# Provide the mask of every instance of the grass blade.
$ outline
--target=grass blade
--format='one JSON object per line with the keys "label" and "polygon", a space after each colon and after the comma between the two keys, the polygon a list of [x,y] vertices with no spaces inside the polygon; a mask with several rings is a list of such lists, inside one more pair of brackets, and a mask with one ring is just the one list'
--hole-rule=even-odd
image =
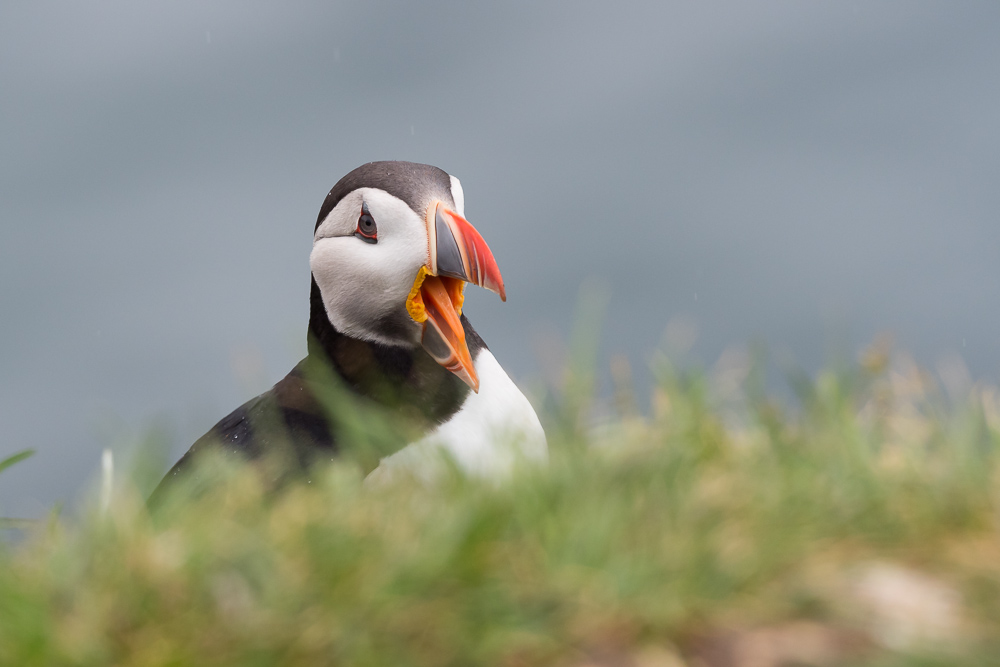
{"label": "grass blade", "polygon": [[0,461],[0,472],[2,472],[8,468],[30,457],[35,454],[35,450],[31,449],[27,449],[16,453]]}

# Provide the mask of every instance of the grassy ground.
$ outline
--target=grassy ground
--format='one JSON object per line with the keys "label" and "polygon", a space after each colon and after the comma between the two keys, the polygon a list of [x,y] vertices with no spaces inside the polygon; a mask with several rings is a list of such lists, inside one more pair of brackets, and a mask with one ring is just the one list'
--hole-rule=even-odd
{"label": "grassy ground", "polygon": [[951,391],[911,365],[874,349],[858,366],[795,382],[798,405],[787,409],[765,396],[755,372],[737,359],[710,373],[680,373],[663,362],[649,417],[639,416],[624,388],[606,418],[597,418],[584,390],[550,399],[546,417],[553,458],[545,469],[523,468],[504,484],[481,483],[451,472],[429,487],[409,478],[378,486],[364,484],[358,465],[346,460],[317,472],[310,482],[266,495],[251,469],[216,469],[227,480],[223,489],[151,518],[130,482],[116,483],[107,505],[78,520],[53,519],[16,547],[0,547],[0,665],[633,665],[637,667],[815,665],[1000,665],[1000,399],[995,391],[949,378]]}

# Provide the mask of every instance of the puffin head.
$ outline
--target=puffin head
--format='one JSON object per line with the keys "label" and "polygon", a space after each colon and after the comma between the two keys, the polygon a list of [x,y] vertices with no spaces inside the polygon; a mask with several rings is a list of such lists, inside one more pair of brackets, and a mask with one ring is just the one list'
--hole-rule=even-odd
{"label": "puffin head", "polygon": [[404,162],[371,162],[348,173],[329,192],[317,218],[310,266],[327,318],[337,331],[353,338],[388,346],[423,348],[436,361],[478,391],[479,382],[466,341],[461,316],[465,284],[470,282],[495,292],[505,301],[503,281],[495,260],[484,239],[464,217],[464,195],[458,179],[433,166]]}

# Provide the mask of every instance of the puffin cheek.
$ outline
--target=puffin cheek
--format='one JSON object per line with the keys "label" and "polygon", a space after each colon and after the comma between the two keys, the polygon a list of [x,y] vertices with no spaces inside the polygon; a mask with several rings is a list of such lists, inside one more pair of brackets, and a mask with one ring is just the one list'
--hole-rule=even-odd
{"label": "puffin cheek", "polygon": [[384,243],[380,241],[379,245],[383,251],[379,257],[379,267],[376,269],[382,280],[387,298],[391,298],[395,305],[405,308],[405,301],[409,294],[419,270],[427,262],[426,243],[406,237],[398,238],[393,237]]}
{"label": "puffin cheek", "polygon": [[336,265],[336,252],[331,239],[321,239],[315,243],[310,254],[310,268],[321,289],[327,285],[333,277]]}

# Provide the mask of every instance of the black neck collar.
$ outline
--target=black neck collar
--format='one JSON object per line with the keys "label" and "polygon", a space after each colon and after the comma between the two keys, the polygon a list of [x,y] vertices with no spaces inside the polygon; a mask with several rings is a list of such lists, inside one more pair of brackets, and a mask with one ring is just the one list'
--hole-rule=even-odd
{"label": "black neck collar", "polygon": [[[311,289],[307,364],[323,363],[331,368],[352,391],[390,408],[405,410],[437,424],[448,420],[459,408],[471,391],[467,385],[432,359],[422,348],[405,348],[356,339],[339,332],[329,320],[318,285],[313,278]],[[462,319],[473,360],[485,345],[463,315]]]}

